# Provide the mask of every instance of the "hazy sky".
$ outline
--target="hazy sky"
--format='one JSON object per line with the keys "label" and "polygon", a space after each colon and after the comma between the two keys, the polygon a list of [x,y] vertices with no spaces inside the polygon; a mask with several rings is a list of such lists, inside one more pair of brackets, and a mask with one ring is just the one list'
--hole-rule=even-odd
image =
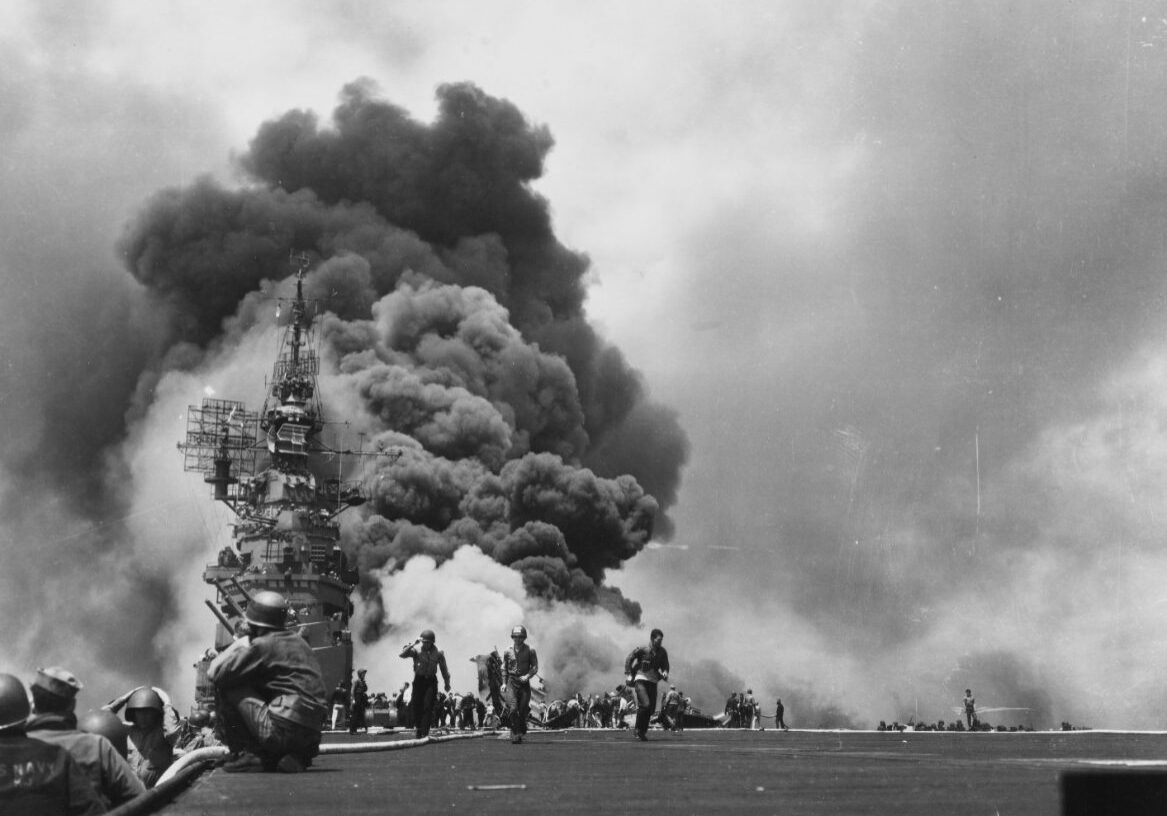
{"label": "hazy sky", "polygon": [[[10,430],[0,448],[6,514],[0,531],[5,617],[37,624],[0,637],[0,663],[27,676],[44,654],[66,664],[85,633],[53,625],[56,604],[98,605],[108,592],[172,591],[141,530],[130,554],[107,543],[88,546],[100,497],[68,464],[101,462],[130,485],[171,477],[192,494],[172,445],[125,424],[144,405],[163,406],[123,362],[150,357],[150,316],[141,314],[135,281],[115,251],[124,230],[159,189],[189,187],[205,174],[227,188],[243,182],[234,164],[265,121],[305,108],[327,123],[343,86],[362,77],[422,123],[434,119],[438,85],[467,80],[550,131],[555,143],[533,188],[548,200],[557,239],[589,259],[587,317],[642,375],[652,399],[675,410],[692,446],[671,517],[675,531],[610,576],[694,672],[706,657],[726,669],[724,695],[740,684],[785,700],[792,725],[835,712],[856,725],[920,715],[947,719],[968,685],[986,707],[1030,709],[1037,723],[1162,728],[1167,517],[1167,336],[1164,332],[1167,126],[1167,3],[601,2],[388,3],[374,2],[7,3],[0,6],[0,387],[0,414]],[[187,498],[163,492],[131,503],[136,521],[175,512]],[[129,642],[78,661],[94,670],[133,651]],[[91,574],[101,587],[78,580],[77,562],[100,564]],[[200,393],[171,393],[175,416]],[[158,634],[137,623],[139,645]],[[39,456],[58,464],[29,470]]]}

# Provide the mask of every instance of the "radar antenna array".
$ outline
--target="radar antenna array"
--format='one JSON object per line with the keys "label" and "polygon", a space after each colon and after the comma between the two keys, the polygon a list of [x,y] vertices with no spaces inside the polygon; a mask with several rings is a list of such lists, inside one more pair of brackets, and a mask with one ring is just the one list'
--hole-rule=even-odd
{"label": "radar antenna array", "polygon": [[201,405],[188,407],[186,440],[177,444],[184,455],[184,471],[203,473],[207,482],[215,485],[217,497],[219,492],[225,490],[234,497],[234,486],[242,479],[252,476],[256,471],[258,428],[258,413],[246,410],[243,402],[210,398],[204,398]]}

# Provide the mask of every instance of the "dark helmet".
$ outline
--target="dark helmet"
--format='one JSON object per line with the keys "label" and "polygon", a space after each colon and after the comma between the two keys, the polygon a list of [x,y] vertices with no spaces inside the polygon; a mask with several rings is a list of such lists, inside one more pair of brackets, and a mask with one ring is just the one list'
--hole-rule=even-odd
{"label": "dark helmet", "polygon": [[278,593],[271,591],[262,591],[255,594],[247,607],[245,614],[245,620],[252,626],[269,629],[284,629],[288,613],[288,605],[286,599]]}
{"label": "dark helmet", "polygon": [[435,634],[432,630],[428,630],[428,629],[421,632],[420,639],[425,642],[433,643],[437,640]]}
{"label": "dark helmet", "polygon": [[525,639],[527,636],[527,631],[523,625],[517,625],[511,629],[511,638],[520,637]]}
{"label": "dark helmet", "polygon": [[204,727],[211,724],[211,712],[207,709],[203,707],[194,707],[187,721],[193,726],[198,727]]}
{"label": "dark helmet", "polygon": [[152,709],[162,713],[164,712],[164,704],[159,694],[151,688],[143,687],[135,690],[130,696],[126,704],[126,709],[127,713],[136,709]]}
{"label": "dark helmet", "polygon": [[28,719],[31,709],[27,690],[20,679],[10,674],[0,674],[0,730],[23,724]]}
{"label": "dark helmet", "polygon": [[81,731],[102,736],[109,740],[122,757],[126,758],[128,745],[127,739],[128,729],[118,716],[107,710],[103,709],[89,712],[78,720],[78,727]]}

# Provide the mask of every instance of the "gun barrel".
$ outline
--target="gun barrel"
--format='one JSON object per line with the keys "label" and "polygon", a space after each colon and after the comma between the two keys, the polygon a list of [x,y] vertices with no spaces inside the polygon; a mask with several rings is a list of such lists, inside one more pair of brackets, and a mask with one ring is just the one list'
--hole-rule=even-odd
{"label": "gun barrel", "polygon": [[229,580],[234,587],[234,588],[240,592],[249,603],[253,600],[252,596],[244,586],[239,582],[237,578],[233,577]]}
{"label": "gun barrel", "polygon": [[230,621],[221,611],[217,606],[208,599],[205,599],[205,603],[219,621],[229,632],[233,632],[234,628]]}
{"label": "gun barrel", "polygon": [[220,593],[231,608],[232,612],[236,615],[240,617],[244,616],[243,610],[239,605],[231,596],[228,590],[225,589],[221,581],[215,581],[214,583]]}

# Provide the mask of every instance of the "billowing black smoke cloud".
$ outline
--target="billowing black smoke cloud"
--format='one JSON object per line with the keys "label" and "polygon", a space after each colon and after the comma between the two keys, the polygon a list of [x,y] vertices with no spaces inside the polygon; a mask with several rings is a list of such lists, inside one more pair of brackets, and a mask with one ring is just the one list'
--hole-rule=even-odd
{"label": "billowing black smoke cloud", "polygon": [[[441,562],[466,543],[521,572],[529,595],[602,606],[635,623],[640,607],[603,583],[606,571],[618,567],[669,525],[661,510],[673,501],[688,445],[673,413],[648,401],[639,378],[615,348],[601,341],[584,317],[582,278],[589,261],[554,238],[546,202],[527,186],[538,177],[552,141],[546,129],[529,125],[514,106],[467,84],[442,86],[437,121],[427,126],[380,100],[364,82],[346,87],[330,128],[320,128],[313,115],[294,111],[262,127],[241,163],[256,183],[230,191],[209,180],[157,194],[120,243],[128,267],[171,315],[168,365],[182,365],[184,357],[252,325],[270,282],[284,278],[289,250],[309,250],[322,260],[306,281],[307,295],[324,303],[323,351],[338,373],[325,384],[326,399],[333,396],[360,414],[350,418],[384,454],[362,472],[372,492],[368,513],[345,528],[345,545],[365,570],[365,593],[371,604],[380,603],[373,571],[424,553]],[[382,623],[372,614],[364,636],[375,639]]]}
{"label": "billowing black smoke cloud", "polygon": [[[535,451],[568,446],[561,452],[604,475],[629,472],[667,507],[675,497],[687,446],[673,413],[647,400],[641,380],[616,348],[602,341],[582,314],[587,258],[566,248],[553,236],[546,202],[527,186],[542,173],[542,159],[553,144],[546,128],[532,127],[510,103],[492,98],[470,84],[441,86],[439,118],[431,125],[418,123],[394,106],[374,99],[367,81],[346,86],[331,128],[321,130],[313,114],[296,111],[263,126],[242,161],[261,186],[227,191],[206,178],[190,188],[160,192],[124,238],[121,249],[133,274],[173,310],[173,340],[204,345],[218,335],[244,296],[264,281],[283,278],[288,248],[311,248],[325,258],[354,254],[367,263],[358,286],[348,279],[349,269],[335,265],[322,274],[322,285],[333,295],[328,307],[344,320],[367,318],[372,301],[394,290],[403,278],[482,288],[506,309],[524,341],[565,360],[575,383],[578,425],[565,439],[554,427],[530,441]],[[656,533],[667,532],[669,522],[663,514],[656,517]]]}
{"label": "billowing black smoke cloud", "polygon": [[331,319],[325,326],[326,343],[339,355],[339,379],[367,414],[373,447],[387,451],[367,473],[373,514],[345,530],[366,572],[423,553],[443,562],[460,545],[469,544],[522,572],[528,593],[549,599],[604,605],[631,620],[639,618],[639,607],[600,585],[606,570],[617,567],[646,544],[658,506],[630,476],[606,479],[576,465],[587,438],[571,372],[561,358],[547,355],[523,340],[494,298],[481,289],[426,283],[416,289],[406,283],[374,305],[374,321],[348,323]]}
{"label": "billowing black smoke cloud", "polygon": [[[562,356],[572,370],[589,445],[582,462],[602,473],[631,473],[666,506],[674,501],[687,444],[672,412],[647,400],[639,375],[628,366],[618,349],[601,341],[582,313],[587,258],[564,247],[553,235],[547,203],[528,186],[542,174],[544,158],[554,142],[545,127],[532,127],[511,103],[492,98],[469,83],[446,85],[438,89],[439,113],[433,125],[418,124],[397,107],[374,100],[367,81],[346,86],[330,129],[321,130],[312,114],[295,111],[261,128],[242,164],[261,181],[292,193],[308,189],[325,205],[365,202],[390,224],[414,234],[439,255],[445,268],[411,266],[397,255],[405,242],[366,232],[339,245],[377,258],[372,274],[383,294],[407,267],[438,281],[480,286],[496,297],[524,338],[549,354]],[[657,534],[667,533],[669,521],[662,515],[657,518]],[[639,431],[650,425],[655,439],[641,443]]]}

